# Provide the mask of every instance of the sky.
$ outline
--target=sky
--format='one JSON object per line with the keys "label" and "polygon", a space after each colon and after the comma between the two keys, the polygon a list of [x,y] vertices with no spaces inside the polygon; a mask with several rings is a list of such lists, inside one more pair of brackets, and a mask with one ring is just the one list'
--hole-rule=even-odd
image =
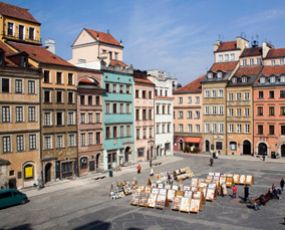
{"label": "sky", "polygon": [[123,41],[124,49],[124,62],[131,64],[137,69],[145,70],[150,69],[160,69],[166,71],[183,85],[203,74],[210,68],[213,62],[213,44],[219,39],[224,41],[233,40],[238,36],[242,35],[250,41],[257,39],[260,45],[264,40],[270,42],[276,47],[285,47],[285,4],[284,0],[204,0],[80,0],[11,0],[6,2],[29,9],[36,19],[42,23],[41,30],[43,40],[52,39],[56,40],[56,53],[67,60],[71,59],[71,46],[76,37],[83,28],[89,28],[104,32],[108,30],[116,38]]}

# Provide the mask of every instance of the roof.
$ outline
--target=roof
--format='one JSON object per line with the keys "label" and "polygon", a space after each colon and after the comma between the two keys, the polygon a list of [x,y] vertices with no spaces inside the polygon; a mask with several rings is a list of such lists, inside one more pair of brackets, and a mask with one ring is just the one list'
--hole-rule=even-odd
{"label": "roof", "polygon": [[224,42],[220,42],[220,43],[217,50],[215,51],[217,52],[221,52],[234,50],[238,50],[237,46],[237,42],[235,41],[228,41]]}
{"label": "roof", "polygon": [[0,14],[6,16],[23,20],[31,22],[38,24],[40,24],[33,16],[28,10],[28,9],[23,8],[13,5],[8,4],[3,2],[0,2]]}
{"label": "roof", "polygon": [[214,72],[221,71],[225,72],[229,72],[234,70],[238,63],[238,61],[234,61],[230,62],[222,62],[214,63],[210,69],[210,71]]}
{"label": "roof", "polygon": [[282,66],[264,66],[262,71],[261,74],[261,75],[265,76],[278,75],[285,74],[285,67],[284,65]]}
{"label": "roof", "polygon": [[262,47],[253,47],[249,48],[245,48],[240,57],[246,57],[257,56],[261,56],[262,54]]}
{"label": "roof", "polygon": [[42,64],[49,64],[65,66],[70,67],[74,67],[74,66],[65,60],[58,56],[52,53],[43,47],[42,46],[20,43],[9,41],[8,44],[9,44],[16,49],[21,52],[25,52],[30,56],[28,57]]}
{"label": "roof", "polygon": [[5,59],[5,65],[8,66],[16,67],[17,65],[11,61],[8,57],[9,56],[13,55],[14,53],[10,48],[1,41],[0,42],[0,49],[4,51]]}
{"label": "roof", "polygon": [[117,60],[112,59],[110,62],[109,66],[114,66],[112,67],[119,66],[123,68],[127,67],[127,63],[126,65],[123,61]]}
{"label": "roof", "polygon": [[147,84],[153,86],[155,86],[155,84],[148,79],[146,78],[142,78],[134,77],[135,84]]}
{"label": "roof", "polygon": [[235,75],[236,77],[249,76],[257,76],[261,71],[263,67],[261,65],[258,65],[254,66],[240,66],[236,72]]}
{"label": "roof", "polygon": [[178,90],[175,90],[174,94],[179,93],[177,94],[182,93],[197,93],[201,92],[202,87],[201,85],[201,81],[204,79],[205,75],[201,76],[200,76],[196,79],[182,87],[177,89]]}
{"label": "roof", "polygon": [[285,57],[285,48],[271,48],[268,53],[266,57],[266,59],[273,58]]}
{"label": "roof", "polygon": [[102,32],[96,31],[92,29],[83,28],[85,29],[83,30],[85,30],[95,39],[107,44],[109,44],[122,47],[121,43],[112,36],[111,34]]}

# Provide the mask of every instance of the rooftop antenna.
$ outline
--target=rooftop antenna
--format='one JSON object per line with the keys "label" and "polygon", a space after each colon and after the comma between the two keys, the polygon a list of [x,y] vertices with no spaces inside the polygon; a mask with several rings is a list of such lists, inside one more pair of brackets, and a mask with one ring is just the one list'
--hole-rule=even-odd
{"label": "rooftop antenna", "polygon": [[110,30],[108,28],[107,30],[107,34],[110,34]]}
{"label": "rooftop antenna", "polygon": [[222,38],[221,34],[218,34],[218,40],[220,41]]}

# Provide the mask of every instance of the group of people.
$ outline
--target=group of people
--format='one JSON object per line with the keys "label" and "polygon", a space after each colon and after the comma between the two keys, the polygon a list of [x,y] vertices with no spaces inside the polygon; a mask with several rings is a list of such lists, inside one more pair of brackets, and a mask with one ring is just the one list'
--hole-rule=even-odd
{"label": "group of people", "polygon": [[[244,202],[247,202],[249,197],[249,187],[250,186],[246,185],[244,187],[244,199],[243,197]],[[238,188],[235,184],[232,186],[232,197],[233,199],[237,198]]]}
{"label": "group of people", "polygon": [[[136,168],[137,170],[137,174],[141,174],[142,168],[142,167],[139,163]],[[154,175],[154,171],[152,167],[150,167],[150,176],[153,176]]]}

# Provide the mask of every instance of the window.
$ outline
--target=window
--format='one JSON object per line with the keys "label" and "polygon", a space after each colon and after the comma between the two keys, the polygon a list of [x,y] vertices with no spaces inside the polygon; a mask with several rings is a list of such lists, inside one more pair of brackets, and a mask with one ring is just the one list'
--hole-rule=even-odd
{"label": "window", "polygon": [[35,94],[35,81],[29,80],[28,83],[28,94]]}
{"label": "window", "polygon": [[183,102],[183,98],[181,97],[179,97],[179,104],[182,104]]}
{"label": "window", "polygon": [[7,153],[11,152],[11,141],[10,136],[3,136],[3,153]]}
{"label": "window", "polygon": [[237,124],[237,133],[241,133],[241,124]]}
{"label": "window", "polygon": [[250,131],[250,124],[245,124],[244,128],[244,132],[247,133],[251,132]]}
{"label": "window", "polygon": [[106,92],[110,92],[110,84],[108,83],[105,84]]}
{"label": "window", "polygon": [[68,112],[68,125],[75,125],[75,112]]}
{"label": "window", "polygon": [[52,121],[51,112],[44,112],[44,126],[51,126],[52,125]]}
{"label": "window", "polygon": [[280,98],[285,98],[285,90],[280,90]]}
{"label": "window", "polygon": [[129,103],[127,103],[126,106],[126,113],[130,114],[131,112],[131,108]]}
{"label": "window", "polygon": [[237,101],[241,101],[241,93],[237,93]]}
{"label": "window", "polygon": [[82,133],[80,137],[80,141],[81,139],[80,144],[81,146],[85,146],[86,145],[85,140],[85,133]]}
{"label": "window", "polygon": [[124,112],[124,104],[122,103],[120,103],[120,114],[123,114]]}
{"label": "window", "polygon": [[73,98],[73,92],[68,92],[68,104],[73,104],[74,103]]}
{"label": "window", "polygon": [[[188,119],[192,119],[192,111],[188,111]],[[208,108],[207,106],[206,108]],[[206,110],[207,112],[207,109]]]}
{"label": "window", "polygon": [[232,141],[228,144],[230,145],[230,150],[234,151],[237,150],[237,143]]}
{"label": "window", "polygon": [[264,98],[264,94],[263,91],[259,91],[259,99],[263,99]]}
{"label": "window", "polygon": [[63,148],[64,147],[63,140],[63,135],[57,135],[56,138],[56,148]]}
{"label": "window", "polygon": [[144,89],[142,92],[142,98],[145,99],[146,97],[146,91]]}
{"label": "window", "polygon": [[149,138],[152,138],[153,133],[152,128],[149,128]]}
{"label": "window", "polygon": [[28,118],[29,122],[32,122],[36,121],[35,114],[36,114],[35,111],[35,107],[33,106],[29,106],[28,109]]}
{"label": "window", "polygon": [[57,112],[56,115],[56,125],[59,126],[64,124],[63,119],[63,112]]}
{"label": "window", "polygon": [[[200,111],[195,111],[195,119],[200,119]],[[221,107],[220,106],[220,108],[221,108]]]}
{"label": "window", "polygon": [[115,84],[113,84],[113,93],[116,93],[117,91],[117,85]]}
{"label": "window", "polygon": [[205,95],[206,98],[210,97],[210,91],[208,90],[206,90],[204,91]]}
{"label": "window", "polygon": [[260,65],[262,64],[262,59],[261,58],[257,58],[257,64]]}
{"label": "window", "polygon": [[149,109],[149,113],[148,116],[149,120],[152,120],[152,109]]}
{"label": "window", "polygon": [[242,77],[242,83],[246,83],[247,81],[247,77]]}
{"label": "window", "polygon": [[183,119],[183,111],[179,111],[179,118],[178,116],[179,119]]}
{"label": "window", "polygon": [[274,135],[275,133],[275,129],[274,125],[269,125],[269,135]]}
{"label": "window", "polygon": [[225,54],[225,61],[229,61],[229,54]]}
{"label": "window", "polygon": [[217,97],[217,91],[216,90],[212,90],[212,97]]}
{"label": "window", "polygon": [[217,74],[217,78],[220,79],[223,77],[223,73],[222,72],[218,72]]}
{"label": "window", "polygon": [[93,123],[93,113],[88,113],[88,123]]}
{"label": "window", "polygon": [[274,66],[276,64],[274,59],[272,60],[271,61],[272,66]]}
{"label": "window", "polygon": [[235,55],[236,54],[232,53],[230,54],[231,58],[230,58],[232,61],[235,60]]}
{"label": "window", "polygon": [[254,65],[254,59],[252,58],[250,58],[250,65]]}
{"label": "window", "polygon": [[68,73],[68,85],[73,85],[73,74],[72,73]]}
{"label": "window", "polygon": [[240,117],[241,117],[241,109],[239,107],[237,110],[237,116]]}
{"label": "window", "polygon": [[116,114],[117,112],[117,104],[115,103],[113,103],[113,114]]}
{"label": "window", "polygon": [[153,92],[149,91],[149,99],[152,99],[152,93]]}
{"label": "window", "polygon": [[75,147],[76,145],[76,134],[69,134],[69,138],[68,145],[71,147]]}
{"label": "window", "polygon": [[127,125],[127,136],[130,137],[131,135],[131,126],[129,125]]}
{"label": "window", "polygon": [[139,140],[140,138],[140,129],[136,129],[136,139]]}
{"label": "window", "polygon": [[228,131],[229,133],[233,133],[234,132],[234,128],[233,124],[229,124],[228,127]]}
{"label": "window", "polygon": [[106,113],[109,114],[110,112],[110,104],[108,103],[106,103]]}
{"label": "window", "polygon": [[209,123],[205,123],[205,133],[209,133],[210,131],[210,124]]}
{"label": "window", "polygon": [[243,59],[242,61],[242,65],[245,66],[247,65],[247,59]]}
{"label": "window", "polygon": [[183,132],[183,124],[179,124],[179,132]]}
{"label": "window", "polygon": [[96,96],[96,105],[100,105],[100,96]]}
{"label": "window", "polygon": [[60,103],[63,103],[62,96],[62,91],[58,91],[56,93],[57,101],[58,105]]}
{"label": "window", "polygon": [[221,53],[219,56],[219,61],[222,62],[223,62],[223,55]]}
{"label": "window", "polygon": [[263,134],[263,125],[258,125],[258,134],[261,135]]}
{"label": "window", "polygon": [[44,73],[44,83],[50,83],[50,71],[45,70]]}
{"label": "window", "polygon": [[244,99],[245,101],[249,101],[250,98],[250,94],[249,93],[245,93],[244,95]]}
{"label": "window", "polygon": [[7,29],[7,35],[9,36],[13,36],[14,34],[14,24],[10,22],[8,22]]}
{"label": "window", "polygon": [[285,125],[281,125],[281,135],[285,135]]}
{"label": "window", "polygon": [[237,78],[235,77],[232,78],[232,82],[233,84],[237,83]]}
{"label": "window", "polygon": [[88,105],[92,105],[93,104],[93,100],[92,96],[88,96]]}
{"label": "window", "polygon": [[250,109],[249,108],[245,108],[245,117],[249,117],[250,115]]}
{"label": "window", "polygon": [[188,124],[188,132],[192,133],[193,131],[192,124]]}
{"label": "window", "polygon": [[275,114],[275,110],[273,106],[270,106],[269,109],[269,116],[274,116]]}
{"label": "window", "polygon": [[131,85],[127,85],[126,88],[126,93],[129,94],[130,94],[131,87],[129,86]]}
{"label": "window", "polygon": [[216,142],[216,150],[222,150],[223,148],[223,143],[221,142]]}
{"label": "window", "polygon": [[34,28],[30,27],[29,26],[28,36],[29,40],[35,40],[34,32],[35,32]]}
{"label": "window", "polygon": [[47,149],[52,149],[52,140],[51,136],[44,136],[44,149],[49,150]]}
{"label": "window", "polygon": [[51,102],[50,97],[51,92],[47,90],[45,90],[44,93],[44,103],[50,103]]}
{"label": "window", "polygon": [[198,134],[200,131],[200,126],[201,125],[197,124],[195,126],[195,130]]}
{"label": "window", "polygon": [[57,72],[56,77],[56,83],[58,84],[62,84],[62,73],[61,72]]}
{"label": "window", "polygon": [[22,86],[23,88],[22,80],[16,79],[15,82],[15,93],[20,93],[21,95],[22,91]]}
{"label": "window", "polygon": [[23,122],[23,107],[21,106],[17,106],[16,109],[16,122]]}
{"label": "window", "polygon": [[258,110],[258,116],[263,116],[263,107],[259,107],[257,108]]}
{"label": "window", "polygon": [[85,113],[81,113],[80,116],[81,124],[84,124],[85,122]]}
{"label": "window", "polygon": [[207,77],[208,79],[212,79],[213,77],[213,73],[212,72],[208,72]]}
{"label": "window", "polygon": [[281,116],[285,116],[285,107],[283,106],[281,106],[280,109],[280,114]]}
{"label": "window", "polygon": [[117,138],[117,127],[115,125],[113,128],[113,138]]}
{"label": "window", "polygon": [[274,98],[274,91],[269,91],[269,98],[272,99]]}
{"label": "window", "polygon": [[146,109],[143,109],[142,112],[142,117],[144,121],[147,120],[147,114]]}
{"label": "window", "polygon": [[200,98],[201,97],[197,96],[195,98],[195,103],[198,104],[200,103]]}
{"label": "window", "polygon": [[2,93],[9,93],[10,91],[10,83],[9,79],[3,78],[2,79]]}
{"label": "window", "polygon": [[8,106],[3,106],[2,109],[2,123],[7,123],[11,122],[10,109],[10,107]]}
{"label": "window", "polygon": [[96,144],[100,144],[101,142],[101,141],[100,138],[101,140],[100,135],[101,137],[100,133],[101,132],[96,132]]}
{"label": "window", "polygon": [[120,137],[124,137],[124,126],[120,126]]}
{"label": "window", "polygon": [[165,114],[165,105],[162,105],[162,114]]}
{"label": "window", "polygon": [[270,77],[270,83],[275,83],[276,81],[276,80],[275,76],[271,76],[273,77]]}
{"label": "window", "polygon": [[93,134],[94,133],[90,132],[88,134],[88,145],[93,145]]}
{"label": "window", "polygon": [[106,139],[110,139],[111,138],[110,127],[106,127]]}
{"label": "window", "polygon": [[233,109],[228,109],[228,114],[231,118],[233,115]]}
{"label": "window", "polygon": [[35,150],[36,148],[36,134],[30,134],[29,137],[29,149],[31,150]]}
{"label": "window", "polygon": [[137,149],[138,157],[144,157],[144,150],[145,152],[144,148],[139,148]]}
{"label": "window", "polygon": [[96,123],[100,123],[100,113],[96,113]]}
{"label": "window", "polygon": [[84,95],[80,95],[80,103],[81,105],[85,105],[85,96]]}
{"label": "window", "polygon": [[19,39],[23,40],[24,38],[25,27],[23,25],[19,25],[18,28],[18,35]]}

